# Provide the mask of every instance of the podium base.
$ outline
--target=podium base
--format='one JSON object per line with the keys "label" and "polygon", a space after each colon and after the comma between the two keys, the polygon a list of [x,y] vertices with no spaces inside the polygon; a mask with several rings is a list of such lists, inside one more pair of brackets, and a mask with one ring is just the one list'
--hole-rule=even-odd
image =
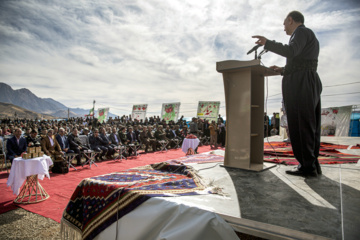
{"label": "podium base", "polygon": [[270,169],[276,166],[277,166],[277,164],[271,163],[267,163],[265,164],[251,164],[250,168],[242,168],[229,166],[221,165],[219,166],[226,168],[233,169],[237,169],[250,172],[262,172]]}

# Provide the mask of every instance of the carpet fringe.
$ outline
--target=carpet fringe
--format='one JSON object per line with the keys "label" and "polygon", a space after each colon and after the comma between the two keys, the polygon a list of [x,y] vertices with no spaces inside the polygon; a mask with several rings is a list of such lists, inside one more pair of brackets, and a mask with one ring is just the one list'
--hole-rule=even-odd
{"label": "carpet fringe", "polygon": [[60,234],[62,240],[82,240],[82,232],[77,228],[73,226],[73,225],[63,218],[61,219]]}

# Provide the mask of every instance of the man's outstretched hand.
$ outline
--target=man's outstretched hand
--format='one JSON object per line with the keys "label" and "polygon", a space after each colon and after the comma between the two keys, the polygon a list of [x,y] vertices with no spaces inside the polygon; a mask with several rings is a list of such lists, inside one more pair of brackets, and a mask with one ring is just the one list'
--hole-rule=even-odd
{"label": "man's outstretched hand", "polygon": [[258,40],[254,43],[256,44],[265,45],[265,44],[267,40],[265,37],[258,35],[254,35],[256,36],[252,36],[252,38],[257,38]]}

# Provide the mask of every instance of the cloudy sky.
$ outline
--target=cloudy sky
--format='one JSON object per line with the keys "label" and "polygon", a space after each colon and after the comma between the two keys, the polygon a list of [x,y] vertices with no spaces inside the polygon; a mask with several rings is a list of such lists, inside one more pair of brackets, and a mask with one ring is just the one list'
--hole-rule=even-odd
{"label": "cloudy sky", "polygon": [[[259,34],[271,39],[286,43],[288,38],[283,30],[283,19],[290,10],[300,10],[305,16],[305,25],[315,31],[321,46],[318,71],[323,83],[322,103],[324,107],[360,104],[359,56],[360,18],[360,3],[356,0],[339,1],[335,0],[299,0],[295,1],[283,0],[225,0],[209,1],[203,0],[175,1],[154,0],[140,1],[133,0],[101,1],[22,1],[0,0],[0,81],[9,84],[14,89],[27,88],[40,97],[45,98],[50,97],[70,107],[91,108],[93,99],[97,102],[96,107],[110,107],[110,111],[119,115],[131,113],[132,104],[149,103],[149,114],[160,114],[162,103],[181,102],[180,114],[187,116],[196,116],[197,101],[221,101],[221,114],[225,115],[225,103],[222,75],[216,71],[216,62],[226,60],[251,60],[254,56],[245,54],[256,42],[250,36]],[[281,77],[270,77],[268,81],[268,113],[280,110],[281,102]],[[284,65],[285,59],[271,53],[266,53],[262,60],[265,65]]]}

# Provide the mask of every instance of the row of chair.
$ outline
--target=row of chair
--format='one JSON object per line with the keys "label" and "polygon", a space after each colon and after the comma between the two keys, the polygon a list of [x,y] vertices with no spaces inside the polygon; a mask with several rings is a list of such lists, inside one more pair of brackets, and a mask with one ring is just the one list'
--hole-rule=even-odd
{"label": "row of chair", "polygon": [[[83,153],[87,160],[84,165],[89,163],[90,169],[93,164],[97,166],[95,159],[99,153],[93,150],[90,145],[88,136],[84,135],[79,135],[79,138],[82,144],[90,149],[90,150]],[[131,144],[124,146],[120,146],[114,148],[118,155],[115,160],[119,160],[121,161],[125,158],[123,155],[127,148],[132,148],[135,156],[139,155],[138,151],[145,148],[144,144],[140,143],[139,145]],[[182,142],[182,139],[172,139],[168,141],[162,140],[158,141],[161,148],[161,152],[168,150],[170,144],[173,143],[175,148],[179,148]],[[2,154],[0,154],[0,161],[5,166],[0,169],[6,168],[7,172],[9,172],[8,163],[6,156],[7,151],[6,150],[6,143],[8,139],[13,136],[5,136],[2,145]],[[77,155],[76,153],[65,153],[65,159],[68,165],[69,170],[71,167],[77,170],[75,166],[71,163]],[[211,137],[204,136],[199,137],[200,142],[200,146],[203,145],[208,145]]]}

